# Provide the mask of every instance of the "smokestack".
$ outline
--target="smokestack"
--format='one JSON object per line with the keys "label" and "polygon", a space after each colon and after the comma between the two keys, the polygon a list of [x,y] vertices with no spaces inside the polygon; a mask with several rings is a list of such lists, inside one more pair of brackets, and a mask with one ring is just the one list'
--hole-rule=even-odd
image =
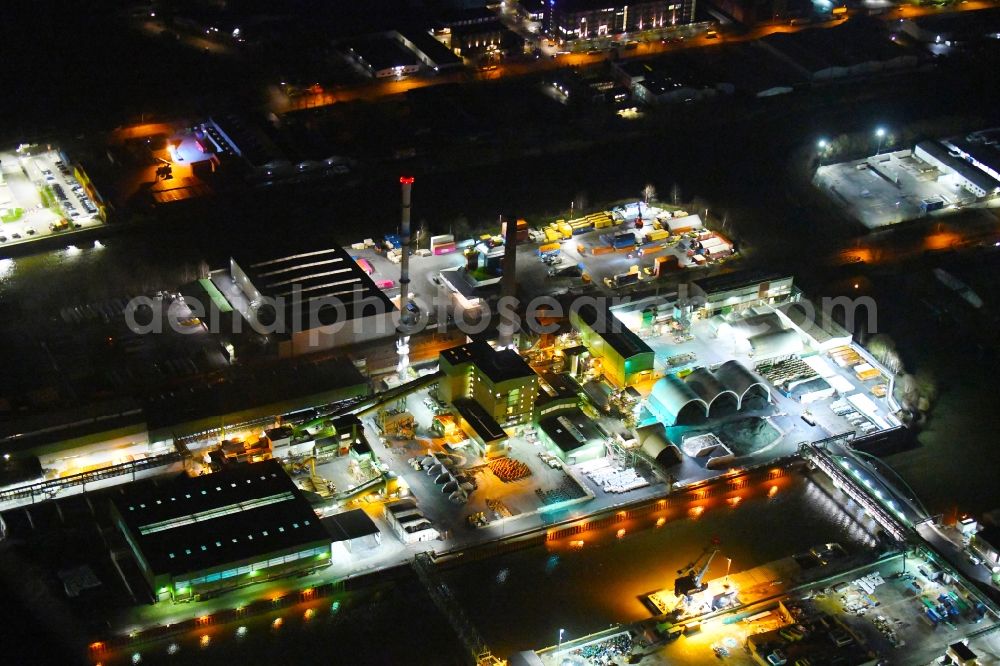
{"label": "smokestack", "polygon": [[513,301],[516,297],[516,286],[515,275],[516,271],[517,223],[516,219],[506,223],[504,243],[504,253],[502,265],[502,277],[500,297],[503,305],[499,308],[501,317],[498,329],[497,349],[504,349],[513,347],[513,337],[515,326]]}
{"label": "smokestack", "polygon": [[400,284],[400,306],[402,310],[409,301],[409,260],[411,237],[410,223],[411,191],[414,177],[400,177],[402,193],[401,220],[401,238],[402,250]]}
{"label": "smokestack", "polygon": [[400,180],[402,192],[401,221],[401,253],[400,294],[399,301],[400,315],[399,326],[397,330],[397,354],[398,358],[397,371],[400,381],[405,381],[409,365],[409,335],[417,318],[410,308],[409,273],[409,260],[411,239],[410,222],[410,212],[411,190],[414,181],[414,177],[402,176]]}

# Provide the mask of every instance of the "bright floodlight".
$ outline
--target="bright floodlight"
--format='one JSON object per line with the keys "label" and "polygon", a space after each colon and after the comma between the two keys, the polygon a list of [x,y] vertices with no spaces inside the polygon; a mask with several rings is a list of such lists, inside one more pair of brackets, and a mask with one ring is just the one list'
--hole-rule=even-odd
{"label": "bright floodlight", "polygon": [[826,148],[828,144],[826,140],[825,139],[821,139],[819,140],[818,140],[817,144],[820,149],[824,149]]}
{"label": "bright floodlight", "polygon": [[880,138],[884,137],[886,132],[884,128],[880,127],[876,129],[876,135]]}

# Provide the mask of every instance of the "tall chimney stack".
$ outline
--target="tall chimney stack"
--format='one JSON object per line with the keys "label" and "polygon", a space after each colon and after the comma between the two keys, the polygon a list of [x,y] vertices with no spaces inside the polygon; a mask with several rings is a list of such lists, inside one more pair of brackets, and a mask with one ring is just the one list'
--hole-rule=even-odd
{"label": "tall chimney stack", "polygon": [[512,315],[514,311],[512,300],[516,297],[516,275],[517,223],[516,219],[506,221],[504,240],[504,253],[502,265],[502,278],[500,296],[502,302],[506,302],[507,306],[499,308],[501,319],[498,326],[498,332],[497,349],[504,349],[513,347],[513,336],[516,324]]}
{"label": "tall chimney stack", "polygon": [[401,220],[401,239],[402,249],[400,287],[400,305],[401,311],[409,301],[409,261],[411,237],[411,226],[410,222],[411,210],[411,189],[415,178],[404,176],[400,178],[402,193]]}
{"label": "tall chimney stack", "polygon": [[410,176],[402,176],[400,180],[402,192],[401,221],[401,253],[400,294],[399,301],[400,315],[399,326],[397,330],[397,354],[398,358],[397,371],[400,381],[405,381],[409,365],[409,337],[417,318],[411,310],[409,283],[409,261],[411,238],[410,222],[411,190],[414,178]]}

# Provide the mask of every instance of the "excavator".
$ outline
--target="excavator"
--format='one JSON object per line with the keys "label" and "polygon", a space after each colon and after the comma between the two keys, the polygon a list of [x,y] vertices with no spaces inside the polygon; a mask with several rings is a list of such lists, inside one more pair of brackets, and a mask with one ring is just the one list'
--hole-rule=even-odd
{"label": "excavator", "polygon": [[707,588],[707,583],[702,581],[715,555],[719,552],[718,545],[719,541],[716,537],[702,552],[696,559],[677,571],[678,576],[674,583],[674,593],[677,598],[682,600],[685,605],[689,604],[693,595],[703,591]]}

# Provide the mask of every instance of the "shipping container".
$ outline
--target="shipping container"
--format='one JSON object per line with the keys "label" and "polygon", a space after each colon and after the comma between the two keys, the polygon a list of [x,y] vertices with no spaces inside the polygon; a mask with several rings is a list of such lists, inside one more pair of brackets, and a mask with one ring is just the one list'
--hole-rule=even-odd
{"label": "shipping container", "polygon": [[629,246],[634,246],[636,242],[635,234],[631,232],[627,232],[613,237],[611,240],[611,246],[617,249],[622,249]]}
{"label": "shipping container", "polygon": [[595,229],[601,229],[608,228],[612,226],[612,220],[608,218],[603,218],[601,219],[595,220],[594,225]]}
{"label": "shipping container", "polygon": [[660,241],[664,240],[670,236],[669,231],[661,229],[658,229],[651,232],[647,235],[647,240],[652,241]]}
{"label": "shipping container", "polygon": [[454,243],[449,243],[436,246],[433,251],[433,255],[442,255],[452,253],[456,251],[456,247]]}
{"label": "shipping container", "polygon": [[626,273],[614,276],[614,283],[616,287],[621,287],[637,283],[639,279],[638,273]]}
{"label": "shipping container", "polygon": [[430,240],[430,248],[433,253],[437,247],[451,244],[450,245],[454,246],[455,242],[454,236],[450,234],[446,234],[442,235],[432,236]]}
{"label": "shipping container", "polygon": [[543,256],[547,254],[553,254],[557,253],[561,251],[561,247],[559,243],[555,242],[540,246],[537,251],[539,256]]}
{"label": "shipping container", "polygon": [[614,248],[607,246],[596,246],[590,251],[594,255],[601,255],[611,253],[614,251]]}
{"label": "shipping container", "polygon": [[573,230],[571,226],[566,222],[564,221],[557,224],[558,231],[566,238],[570,238],[573,234]]}
{"label": "shipping container", "polygon": [[547,227],[545,231],[545,237],[546,241],[550,242],[554,242],[559,240],[562,238],[562,234],[558,230],[551,227]]}

